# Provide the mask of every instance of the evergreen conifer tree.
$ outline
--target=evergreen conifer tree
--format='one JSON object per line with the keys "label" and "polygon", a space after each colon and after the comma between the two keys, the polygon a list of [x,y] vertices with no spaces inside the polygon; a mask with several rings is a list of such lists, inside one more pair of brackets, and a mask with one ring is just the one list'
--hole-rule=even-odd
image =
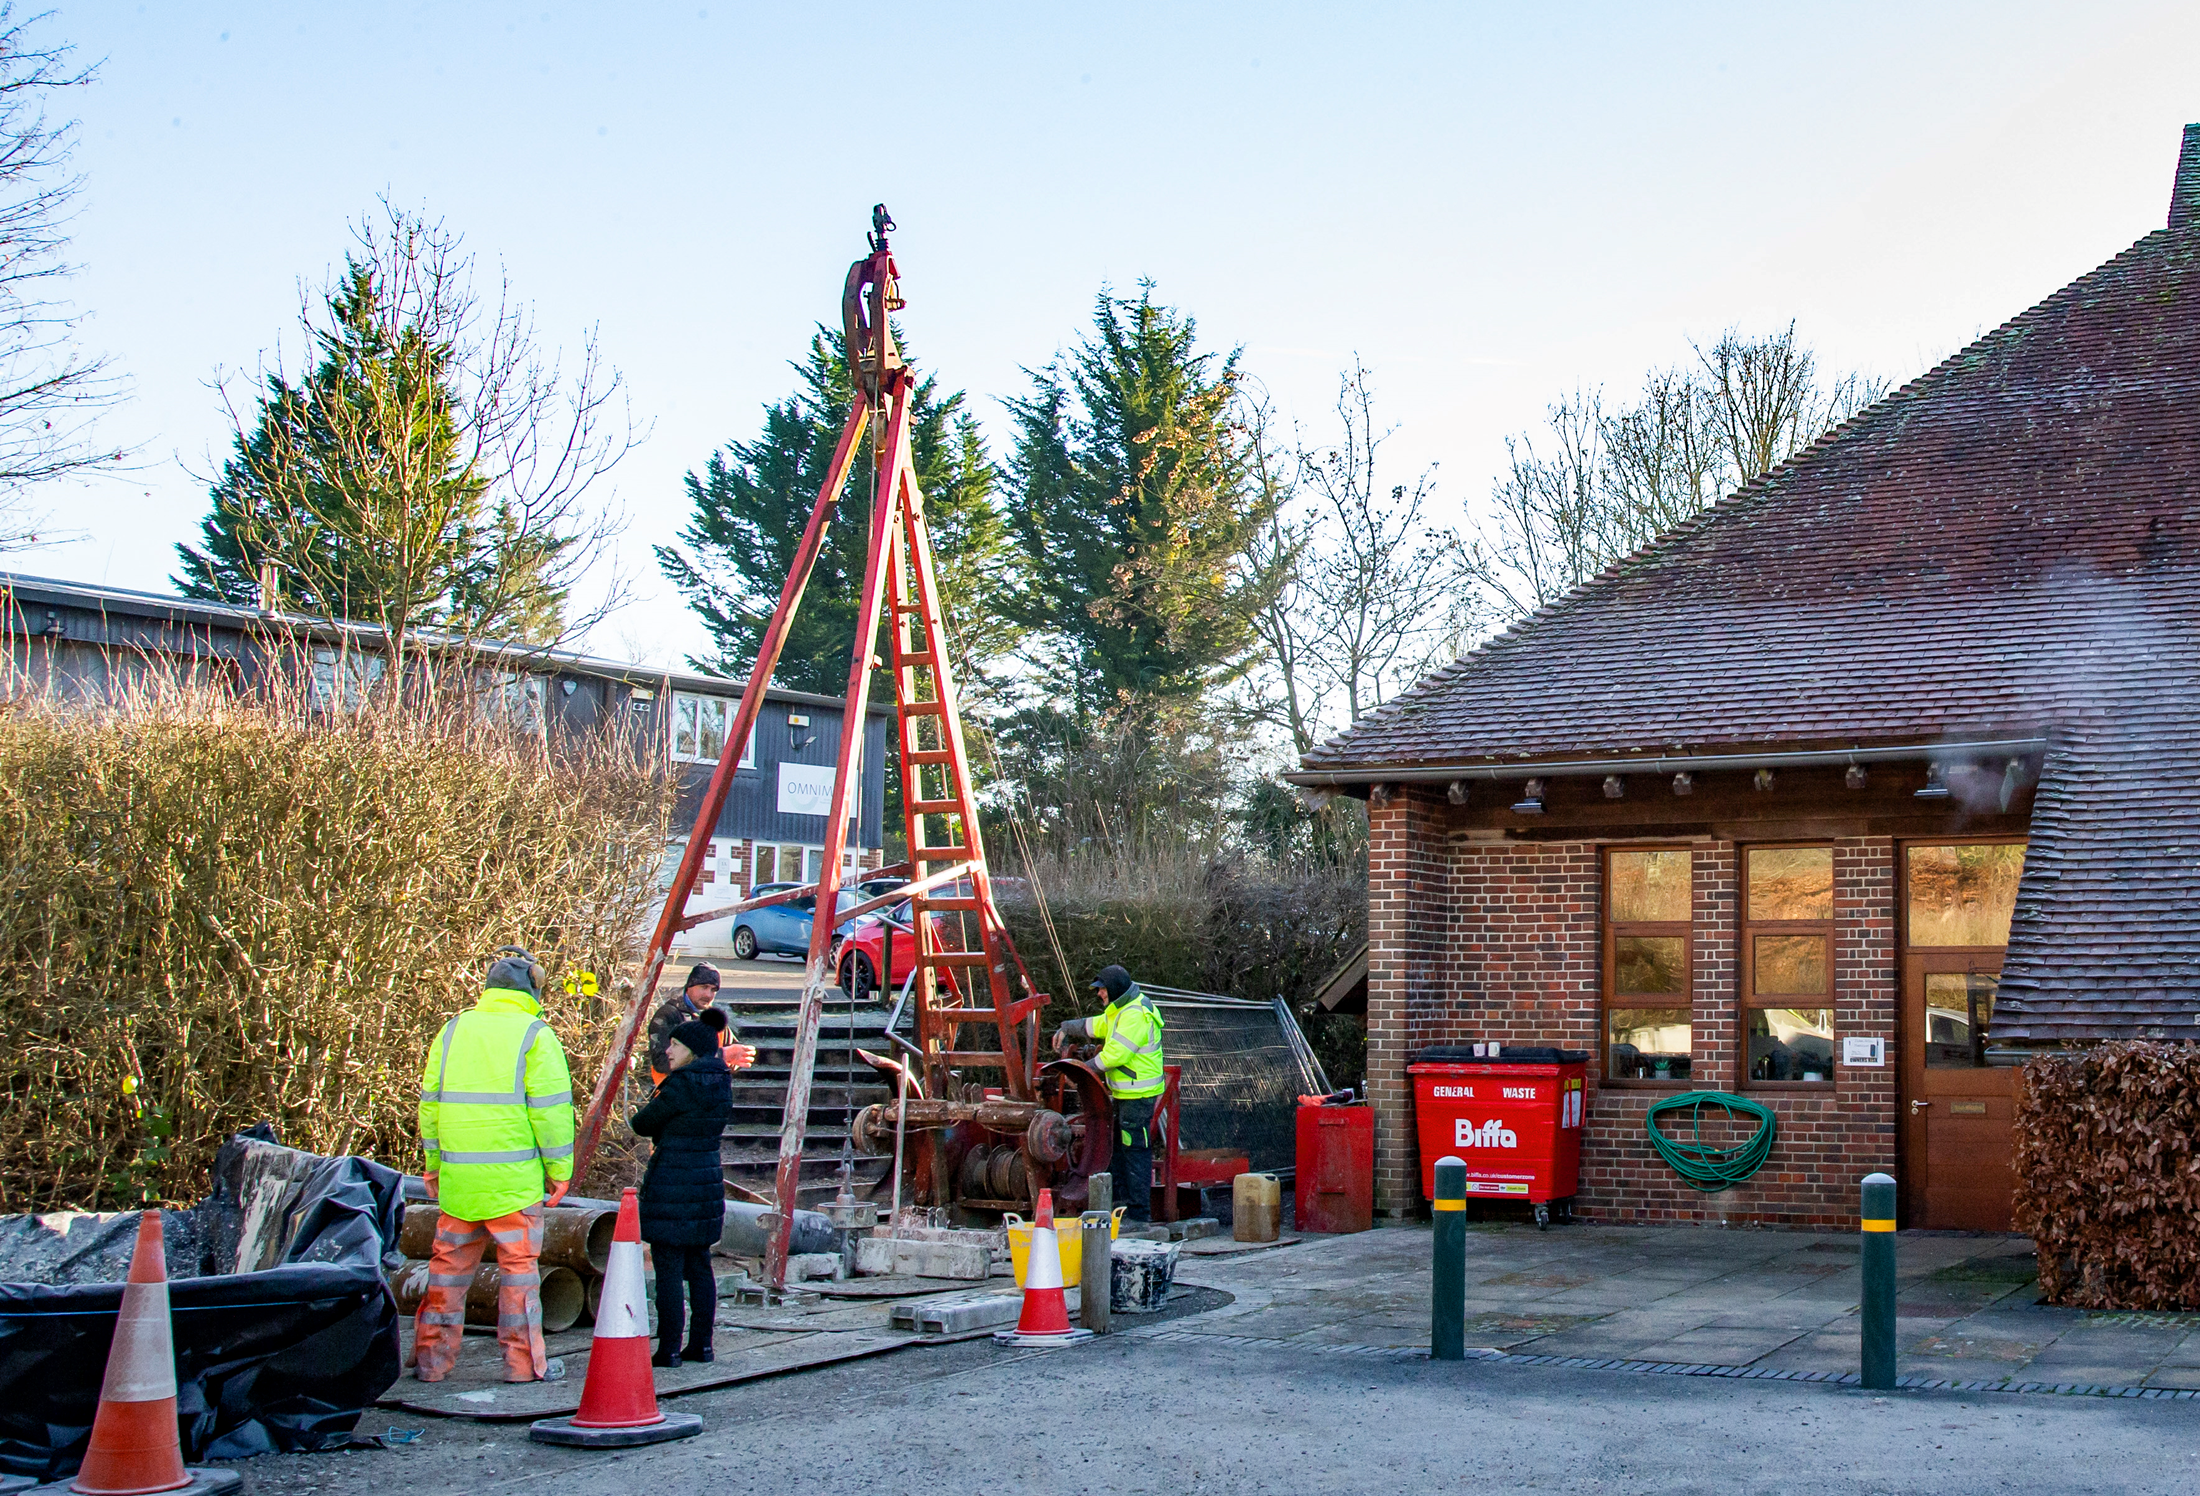
{"label": "evergreen conifer tree", "polygon": [[[656,547],[660,567],[704,622],[716,649],[690,663],[708,672],[744,680],[755,659],[852,405],[853,386],[838,336],[821,329],[810,342],[795,392],[766,408],[763,431],[752,441],[731,441],[684,481],[693,511],[675,546]],[[945,617],[966,702],[984,693],[983,670],[1012,647],[1017,627],[1003,612],[1000,598],[1013,583],[1015,553],[995,496],[998,475],[960,392],[942,395],[934,377],[916,386],[911,417],[912,458],[934,542]],[[868,443],[880,432],[873,422],[841,496],[773,679],[781,686],[838,695],[846,687],[867,552],[872,470]]]}

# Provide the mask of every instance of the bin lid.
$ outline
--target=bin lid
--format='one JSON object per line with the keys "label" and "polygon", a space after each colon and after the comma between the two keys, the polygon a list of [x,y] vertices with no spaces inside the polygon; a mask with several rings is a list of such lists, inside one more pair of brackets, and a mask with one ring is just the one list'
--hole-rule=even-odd
{"label": "bin lid", "polygon": [[1415,1063],[1577,1064],[1586,1062],[1590,1056],[1586,1051],[1570,1050],[1555,1047],[1500,1045],[1498,1053],[1477,1055],[1469,1045],[1430,1045],[1415,1056]]}

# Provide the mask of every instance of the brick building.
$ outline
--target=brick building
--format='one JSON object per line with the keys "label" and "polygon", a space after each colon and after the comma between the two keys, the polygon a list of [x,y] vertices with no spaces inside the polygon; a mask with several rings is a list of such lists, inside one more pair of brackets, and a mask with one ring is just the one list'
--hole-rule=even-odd
{"label": "brick building", "polygon": [[[2116,1037],[2200,1037],[2200,124],[2186,129],[2167,226],[1929,371],[1766,475],[1307,753],[1293,783],[1368,797],[1371,818],[1368,1091],[1377,1116],[1377,1209],[1392,1219],[1423,1209],[1406,1066],[1423,1046],[1493,1039],[1587,1050],[1591,1084],[1579,1209],[1592,1218],[1853,1224],[1859,1176],[1883,1168],[1900,1178],[1907,1226],[2006,1228],[2017,1067],[2039,1049]],[[1695,1089],[1740,1092],[1773,1108],[1779,1137],[1769,1162],[1748,1184],[1710,1196],[1688,1188],[1647,1145],[1644,1113],[1659,1096]]]}

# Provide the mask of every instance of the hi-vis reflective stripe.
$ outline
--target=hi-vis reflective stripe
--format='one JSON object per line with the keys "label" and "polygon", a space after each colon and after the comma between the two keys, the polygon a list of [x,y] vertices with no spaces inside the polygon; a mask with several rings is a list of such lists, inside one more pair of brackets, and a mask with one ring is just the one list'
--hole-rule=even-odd
{"label": "hi-vis reflective stripe", "polygon": [[614,1241],[611,1246],[605,1274],[604,1289],[595,1320],[594,1338],[646,1338],[649,1332],[643,1280],[640,1243],[635,1241]]}
{"label": "hi-vis reflective stripe", "polygon": [[1438,1211],[1463,1211],[1465,1204],[1464,1199],[1446,1199],[1440,1198],[1432,1201],[1432,1209]]}
{"label": "hi-vis reflective stripe", "polygon": [[1142,993],[1138,1001],[1120,1010],[1115,1026],[1111,1026],[1111,1035],[1120,1039],[1119,1030],[1122,1016],[1134,1011],[1143,1011],[1148,1021],[1149,1037],[1147,1042],[1136,1045],[1126,1043],[1124,1047],[1133,1055],[1159,1054],[1163,1052],[1159,1015]]}
{"label": "hi-vis reflective stripe", "polygon": [[574,1153],[574,1145],[570,1143],[546,1148],[535,1148],[489,1151],[463,1151],[439,1150],[441,1162],[464,1164],[487,1164],[521,1162],[538,1158],[548,1160],[571,1157]]}
{"label": "hi-vis reflective stripe", "polygon": [[435,1088],[423,1090],[423,1100],[444,1103],[486,1105],[511,1105],[528,1108],[546,1108],[572,1104],[571,1090],[537,1096],[527,1094],[525,1072],[529,1053],[540,1034],[548,1026],[542,1019],[533,1021],[523,1035],[516,1064],[514,1086],[510,1092],[449,1091],[443,1088],[443,1081],[447,1073],[448,1057],[458,1020],[455,1016],[444,1028]]}
{"label": "hi-vis reflective stripe", "polygon": [[168,1282],[126,1283],[103,1380],[101,1399],[113,1402],[149,1402],[177,1397]]}
{"label": "hi-vis reflective stripe", "polygon": [[1864,1218],[1861,1222],[1861,1229],[1866,1232],[1886,1232],[1890,1233],[1896,1231],[1896,1222],[1891,1219],[1878,1219]]}

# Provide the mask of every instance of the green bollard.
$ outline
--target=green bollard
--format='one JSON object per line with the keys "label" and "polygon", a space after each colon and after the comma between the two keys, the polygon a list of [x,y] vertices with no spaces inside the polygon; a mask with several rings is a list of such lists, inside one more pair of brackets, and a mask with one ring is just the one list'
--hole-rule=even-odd
{"label": "green bollard", "polygon": [[1435,1196],[1433,1200],[1432,1360],[1464,1360],[1465,1195],[1466,1163],[1457,1157],[1446,1157],[1435,1164]]}
{"label": "green bollard", "polygon": [[1862,1327],[1861,1377],[1864,1388],[1876,1390],[1892,1389],[1897,1381],[1896,1180],[1888,1174],[1875,1172],[1863,1178],[1861,1215]]}

